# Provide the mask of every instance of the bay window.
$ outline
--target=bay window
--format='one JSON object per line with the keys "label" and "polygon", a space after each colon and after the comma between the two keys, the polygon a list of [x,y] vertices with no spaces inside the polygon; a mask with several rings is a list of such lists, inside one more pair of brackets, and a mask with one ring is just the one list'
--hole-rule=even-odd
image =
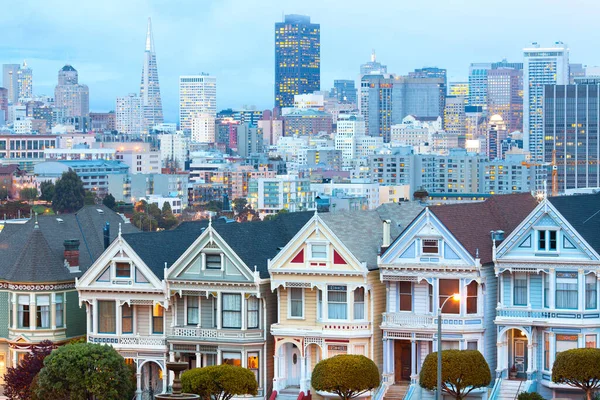
{"label": "bay window", "polygon": [[46,329],[50,328],[50,295],[38,295],[36,298],[36,327],[39,328]]}
{"label": "bay window", "polygon": [[222,294],[222,324],[223,328],[241,329],[241,294]]}
{"label": "bay window", "polygon": [[588,274],[585,278],[585,309],[597,309],[597,279],[595,274]]}
{"label": "bay window", "polygon": [[585,347],[588,348],[596,348],[597,336],[596,334],[591,334],[589,335],[585,335]]}
{"label": "bay window", "polygon": [[115,301],[103,301],[98,301],[98,313],[97,317],[98,321],[98,333],[109,333],[113,334],[116,333],[116,305]]}
{"label": "bay window", "polygon": [[258,298],[252,296],[247,299],[247,329],[255,329],[259,328],[259,308],[260,302]]}
{"label": "bay window", "polygon": [[399,307],[399,311],[412,311],[412,282],[403,281],[398,282],[399,302],[398,300]]}
{"label": "bay window", "polygon": [[[439,303],[438,307],[441,307],[446,300],[454,294],[459,293],[459,279],[439,279]],[[454,314],[460,314],[460,301],[448,301],[445,305],[442,311],[443,313]]]}
{"label": "bay window", "polygon": [[241,367],[241,353],[235,352],[223,352],[222,355],[222,364],[226,364]]}
{"label": "bay window", "polygon": [[187,296],[187,325],[199,325],[199,296]]}
{"label": "bay window", "polygon": [[478,310],[478,284],[476,281],[472,281],[467,285],[466,310],[467,314],[477,314]]}
{"label": "bay window", "polygon": [[524,273],[515,273],[513,277],[513,305],[518,306],[527,306],[527,275]]}
{"label": "bay window", "polygon": [[164,308],[159,304],[154,304],[152,312],[152,334],[164,334]]}
{"label": "bay window", "polygon": [[30,295],[18,295],[18,328],[30,328]]}
{"label": "bay window", "polygon": [[328,319],[336,319],[343,320],[347,319],[347,286],[332,285],[328,285]]}
{"label": "bay window", "polygon": [[561,309],[578,309],[578,280],[576,272],[556,272],[556,308]]}
{"label": "bay window", "polygon": [[55,319],[56,327],[60,328],[64,326],[64,307],[63,294],[56,294],[55,297]]}
{"label": "bay window", "polygon": [[577,348],[578,339],[578,335],[558,334],[556,336],[556,353],[568,350]]}
{"label": "bay window", "polygon": [[288,293],[290,297],[289,304],[289,316],[293,318],[303,318],[303,288],[290,288]]}
{"label": "bay window", "polygon": [[353,316],[355,320],[361,320],[365,319],[365,291],[363,287],[355,289],[354,294],[354,316]]}
{"label": "bay window", "polygon": [[125,334],[132,334],[133,332],[133,306],[132,306],[128,304],[124,304],[122,307],[122,333]]}
{"label": "bay window", "polygon": [[260,387],[260,371],[259,364],[260,366],[259,357],[259,353],[257,352],[248,352],[247,355],[247,368],[252,371],[255,376],[256,381],[258,382]]}

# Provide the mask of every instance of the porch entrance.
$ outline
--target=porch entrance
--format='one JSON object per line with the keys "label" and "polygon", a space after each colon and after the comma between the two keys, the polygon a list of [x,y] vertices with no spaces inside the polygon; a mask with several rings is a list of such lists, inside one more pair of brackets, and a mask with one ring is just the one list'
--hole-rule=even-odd
{"label": "porch entrance", "polygon": [[[508,333],[511,345],[509,355],[509,377],[515,379],[527,379],[528,361],[528,339],[524,332],[518,329],[511,329]],[[516,369],[516,375],[514,374]]]}
{"label": "porch entrance", "polygon": [[411,377],[411,362],[412,358],[411,349],[411,342],[407,340],[395,340],[394,347],[394,372],[395,382],[410,381]]}
{"label": "porch entrance", "polygon": [[291,343],[285,343],[286,348],[285,349],[287,357],[287,368],[288,374],[287,378],[286,387],[300,387],[300,365],[301,361],[300,352],[299,348],[295,345]]}

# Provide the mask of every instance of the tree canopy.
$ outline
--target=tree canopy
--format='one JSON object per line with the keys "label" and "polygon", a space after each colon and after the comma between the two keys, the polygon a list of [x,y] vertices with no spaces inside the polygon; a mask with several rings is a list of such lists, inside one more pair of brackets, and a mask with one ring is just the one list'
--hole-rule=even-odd
{"label": "tree canopy", "polygon": [[[477,350],[442,350],[442,391],[458,400],[465,398],[470,392],[476,389],[488,386],[491,381],[491,374],[489,366],[481,353]],[[419,382],[422,387],[429,390],[435,390],[437,387],[437,352],[432,352],[424,360],[420,374]]]}
{"label": "tree canopy", "polygon": [[36,187],[26,187],[21,189],[19,193],[21,201],[22,200],[24,200],[30,202],[34,200],[38,197],[38,191]]}
{"label": "tree canopy", "polygon": [[35,399],[90,400],[94,399],[117,400],[132,398],[135,389],[133,381],[132,371],[126,364],[122,356],[111,346],[87,343],[76,343],[62,346],[51,353],[44,361],[44,367],[38,375],[36,387],[34,389]]}
{"label": "tree canopy", "polygon": [[112,210],[114,210],[116,207],[116,201],[113,195],[109,193],[109,194],[106,195],[102,201],[103,205]]}
{"label": "tree canopy", "polygon": [[70,170],[63,173],[61,177],[57,181],[55,185],[55,191],[52,200],[52,206],[55,211],[64,212],[74,212],[80,209],[84,203],[85,192],[82,181],[74,171]]}
{"label": "tree canopy", "polygon": [[246,198],[237,198],[232,201],[232,202],[234,213],[238,214],[245,210],[244,209],[248,207],[248,202]]}
{"label": "tree canopy", "polygon": [[581,389],[586,393],[587,400],[592,400],[594,392],[600,388],[600,349],[596,348],[578,348],[559,352],[556,356],[552,370],[552,381],[555,383],[564,384]]}
{"label": "tree canopy", "polygon": [[43,367],[44,359],[52,352],[54,344],[50,341],[43,341],[33,347],[31,352],[27,353],[17,366],[8,368],[4,378],[4,395],[11,400],[30,400],[32,397],[32,384],[34,379]]}
{"label": "tree canopy", "polygon": [[54,183],[51,182],[53,181],[44,181],[40,183],[40,190],[41,194],[40,199],[41,200],[48,202],[52,202],[53,197],[55,192],[55,187]]}
{"label": "tree canopy", "polygon": [[204,400],[228,400],[235,396],[251,395],[255,396],[258,392],[258,385],[254,373],[248,369],[227,364],[221,364],[221,365],[198,368],[186,371],[182,374],[181,379],[183,392],[197,394]]}
{"label": "tree canopy", "polygon": [[356,397],[379,386],[379,373],[377,367],[373,361],[366,357],[361,355],[338,355],[333,357],[322,360],[314,368],[311,379],[311,383],[315,390],[333,393],[337,394],[341,399],[346,400]]}

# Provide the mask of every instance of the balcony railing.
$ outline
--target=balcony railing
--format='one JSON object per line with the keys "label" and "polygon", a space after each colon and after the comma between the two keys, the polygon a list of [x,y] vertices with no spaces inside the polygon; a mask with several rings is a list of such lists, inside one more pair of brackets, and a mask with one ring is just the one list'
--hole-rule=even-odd
{"label": "balcony railing", "polygon": [[[382,328],[411,328],[416,329],[420,328],[427,329],[437,329],[437,317],[433,315],[424,315],[396,312],[383,313],[382,324]],[[451,329],[478,329],[482,327],[484,319],[480,316],[463,316],[448,314],[442,314],[442,323],[444,330]]]}
{"label": "balcony railing", "polygon": [[175,327],[169,328],[167,332],[169,337],[178,338],[204,340],[214,340],[214,341],[231,339],[240,340],[255,340],[264,338],[264,333],[262,329],[257,329],[241,330],[231,329],[201,328],[190,326],[183,326],[181,327]]}
{"label": "balcony railing", "polygon": [[88,343],[109,344],[116,348],[128,348],[126,347],[135,348],[141,347],[148,348],[154,348],[164,346],[166,346],[166,337],[162,335],[149,336],[133,335],[116,335],[88,334]]}
{"label": "balcony railing", "polygon": [[520,321],[524,320],[542,322],[548,322],[552,320],[561,319],[573,320],[574,323],[580,324],[587,320],[600,318],[600,311],[596,310],[583,312],[575,310],[562,310],[534,309],[523,307],[507,307],[499,306],[497,309],[496,319],[508,320],[513,319],[516,321]]}

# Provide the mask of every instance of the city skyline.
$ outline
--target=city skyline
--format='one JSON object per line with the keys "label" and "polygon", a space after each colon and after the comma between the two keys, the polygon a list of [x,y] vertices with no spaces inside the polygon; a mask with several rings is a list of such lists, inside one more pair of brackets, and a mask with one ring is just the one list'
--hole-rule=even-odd
{"label": "city skyline", "polygon": [[[139,67],[144,55],[140,51],[145,39],[147,17],[152,17],[156,52],[166,121],[176,122],[178,111],[178,76],[207,72],[219,79],[218,109],[254,105],[259,109],[272,108],[274,76],[273,25],[282,20],[282,14],[305,14],[321,26],[321,88],[329,91],[335,79],[357,79],[360,65],[368,61],[373,47],[377,52],[377,59],[388,66],[389,73],[403,74],[428,65],[448,69],[448,81],[466,81],[469,63],[495,61],[505,58],[513,62],[522,62],[522,49],[534,41],[542,43],[565,42],[570,48],[571,62],[592,65],[600,65],[600,56],[594,53],[595,33],[585,32],[586,20],[595,13],[585,13],[577,24],[561,18],[568,5],[556,4],[547,8],[547,2],[531,2],[520,6],[521,11],[510,15],[512,28],[502,32],[502,40],[490,41],[499,34],[489,21],[497,10],[475,7],[475,2],[465,2],[462,7],[442,3],[425,11],[416,4],[381,4],[388,11],[383,15],[376,4],[357,14],[358,4],[337,9],[332,2],[305,1],[287,4],[283,10],[279,3],[267,0],[258,7],[234,0],[221,3],[209,2],[197,9],[186,7],[195,3],[183,2],[181,7],[168,8],[160,3],[139,1],[123,4],[109,1],[103,6],[72,7],[70,0],[52,6],[38,2],[27,3],[18,9],[8,8],[5,17],[7,29],[0,41],[0,58],[3,63],[27,63],[33,70],[35,94],[51,95],[56,82],[56,71],[68,63],[79,71],[81,80],[90,86],[90,110],[105,111],[114,109],[115,97],[139,89]],[[528,14],[544,12],[544,24],[531,23]],[[444,24],[432,30],[440,19],[447,21],[470,20],[469,24]],[[428,17],[403,19],[400,25],[397,20],[408,13]],[[22,25],[22,13],[26,12],[32,23]],[[581,1],[575,3],[588,8],[593,3]],[[512,2],[507,1],[505,9],[510,10]],[[115,18],[114,12],[118,5],[120,12]],[[37,11],[32,17],[28,15],[33,8]]]}

